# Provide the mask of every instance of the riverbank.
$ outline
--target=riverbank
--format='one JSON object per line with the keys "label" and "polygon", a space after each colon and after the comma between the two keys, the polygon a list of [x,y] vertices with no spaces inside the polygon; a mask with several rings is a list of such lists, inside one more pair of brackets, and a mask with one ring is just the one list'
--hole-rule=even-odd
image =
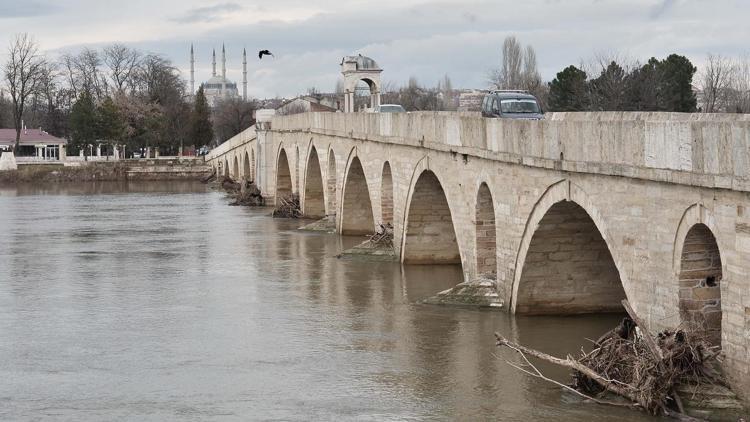
{"label": "riverbank", "polygon": [[51,164],[27,165],[20,166],[17,170],[0,171],[0,184],[9,185],[20,183],[59,183],[72,182],[140,180],[145,181],[174,180],[201,180],[212,172],[211,166],[204,165],[203,161],[173,159],[175,160],[134,160],[88,163],[77,166],[67,166]]}

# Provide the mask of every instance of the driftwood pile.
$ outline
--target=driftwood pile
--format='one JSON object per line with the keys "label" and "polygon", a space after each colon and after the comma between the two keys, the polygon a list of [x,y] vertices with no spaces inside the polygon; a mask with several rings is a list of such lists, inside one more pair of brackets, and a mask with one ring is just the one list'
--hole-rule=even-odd
{"label": "driftwood pile", "polygon": [[238,182],[227,176],[223,176],[219,181],[222,189],[226,191],[229,197],[234,200],[228,205],[237,206],[265,206],[265,201],[261,194],[261,192],[253,182],[247,181]]}
{"label": "driftwood pile", "polygon": [[379,224],[374,234],[368,236],[368,240],[369,244],[373,247],[393,247],[393,227],[391,223],[387,223],[385,224]]}
{"label": "driftwood pile", "polygon": [[234,195],[234,202],[230,203],[230,205],[237,206],[265,206],[265,200],[261,194],[261,192],[253,182],[246,182],[245,189],[242,189]]}
{"label": "driftwood pile", "polygon": [[203,178],[202,177],[201,182],[205,184],[209,182],[214,179],[217,175],[216,171],[214,168],[211,173]]}
{"label": "driftwood pile", "polygon": [[[497,345],[507,347],[519,353],[524,361],[523,365],[509,364],[529,374],[553,383],[597,403],[637,408],[654,415],[670,416],[683,420],[697,420],[685,414],[681,399],[675,389],[680,384],[706,385],[715,384],[726,384],[714,368],[719,354],[718,347],[710,344],[703,335],[679,330],[666,330],[653,337],[627,302],[622,302],[631,317],[626,317],[618,327],[594,342],[595,348],[589,352],[582,352],[578,359],[568,355],[564,360],[512,342],[496,332]],[[572,369],[573,373],[573,386],[568,386],[546,377],[528,360],[527,355]]]}
{"label": "driftwood pile", "polygon": [[277,198],[277,206],[273,212],[273,217],[278,218],[300,218],[302,215],[299,197],[296,193],[288,196],[282,197]]}

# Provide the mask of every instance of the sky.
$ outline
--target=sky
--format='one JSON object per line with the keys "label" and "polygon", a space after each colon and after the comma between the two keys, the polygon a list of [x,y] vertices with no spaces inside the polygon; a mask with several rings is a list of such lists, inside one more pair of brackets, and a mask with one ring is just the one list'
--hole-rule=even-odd
{"label": "sky", "polygon": [[[211,76],[211,49],[227,45],[227,78],[241,83],[243,47],[248,51],[248,95],[258,98],[291,97],[314,87],[323,92],[333,90],[339,77],[341,57],[359,53],[374,58],[383,69],[382,80],[395,86],[404,85],[412,75],[423,85],[433,86],[447,74],[456,88],[486,88],[488,72],[499,65],[503,38],[514,34],[523,45],[533,45],[543,79],[550,80],[567,65],[589,62],[599,56],[614,56],[641,61],[674,53],[685,55],[700,67],[708,53],[736,56],[750,54],[750,0],[513,0],[277,0],[271,1],[195,0],[0,0],[0,62],[5,63],[8,44],[15,33],[28,32],[51,57],[88,47],[100,47],[117,42],[170,58],[181,70],[185,79],[189,79],[189,50],[192,43],[196,52],[196,86]],[[270,49],[276,57],[258,60],[257,51]]]}

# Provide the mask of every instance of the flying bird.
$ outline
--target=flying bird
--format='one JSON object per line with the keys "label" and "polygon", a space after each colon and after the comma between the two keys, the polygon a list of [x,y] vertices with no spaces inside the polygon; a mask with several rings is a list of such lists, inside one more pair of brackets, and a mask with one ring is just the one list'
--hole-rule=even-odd
{"label": "flying bird", "polygon": [[259,60],[260,58],[261,60],[264,55],[269,55],[273,57],[275,57],[270,51],[266,49],[267,50],[260,50],[258,53]]}

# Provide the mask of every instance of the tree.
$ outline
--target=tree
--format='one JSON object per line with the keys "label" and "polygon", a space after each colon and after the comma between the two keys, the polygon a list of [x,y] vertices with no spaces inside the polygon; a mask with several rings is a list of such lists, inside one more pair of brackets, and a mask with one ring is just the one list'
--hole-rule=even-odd
{"label": "tree", "polygon": [[659,87],[661,79],[658,60],[652,57],[647,63],[639,67],[636,65],[631,73],[626,77],[627,86],[625,106],[625,110],[636,111],[659,111]]}
{"label": "tree", "polygon": [[590,81],[591,107],[593,110],[604,111],[612,111],[623,110],[625,105],[627,86],[626,71],[616,62],[612,61],[601,73],[597,78]]}
{"label": "tree", "polygon": [[89,144],[93,144],[97,139],[97,129],[98,125],[96,107],[91,95],[88,91],[83,91],[76,102],[71,109],[70,118],[70,128],[71,134],[70,145],[73,149],[82,150],[86,157],[86,148]]}
{"label": "tree", "polygon": [[248,128],[254,124],[253,111],[257,108],[254,102],[250,101],[246,101],[240,98],[227,98],[217,103],[213,111],[214,131],[220,141],[226,140]]}
{"label": "tree", "polygon": [[45,65],[45,59],[39,55],[37,43],[27,34],[23,33],[15,36],[9,47],[9,59],[4,68],[4,76],[7,82],[12,102],[12,109],[13,121],[16,132],[14,150],[18,151],[23,117],[27,99],[35,93],[39,87]]}
{"label": "tree", "polygon": [[705,67],[702,73],[700,82],[704,100],[703,105],[703,111],[707,113],[711,113],[726,109],[729,97],[730,86],[733,78],[734,66],[730,60],[720,55],[709,54]]}
{"label": "tree", "polygon": [[102,140],[110,142],[113,145],[117,145],[122,141],[125,131],[125,125],[124,120],[117,106],[111,97],[107,97],[96,109],[96,123],[97,137]]}
{"label": "tree", "polygon": [[109,78],[111,81],[112,89],[116,91],[121,91],[128,87],[133,87],[136,73],[137,73],[141,58],[141,52],[121,44],[114,44],[103,49],[103,61],[109,70]]}
{"label": "tree", "polygon": [[210,144],[214,137],[210,115],[210,110],[204,93],[203,86],[201,86],[196,93],[194,107],[190,121],[191,126],[190,137],[195,146],[201,146]]}
{"label": "tree", "polygon": [[658,64],[660,80],[659,89],[659,108],[664,111],[687,112],[695,112],[697,109],[697,100],[692,85],[693,76],[698,69],[684,56],[672,54]]}
{"label": "tree", "polygon": [[584,111],[589,109],[587,89],[587,76],[585,72],[572,65],[557,73],[555,79],[549,83],[549,108],[553,111]]}

